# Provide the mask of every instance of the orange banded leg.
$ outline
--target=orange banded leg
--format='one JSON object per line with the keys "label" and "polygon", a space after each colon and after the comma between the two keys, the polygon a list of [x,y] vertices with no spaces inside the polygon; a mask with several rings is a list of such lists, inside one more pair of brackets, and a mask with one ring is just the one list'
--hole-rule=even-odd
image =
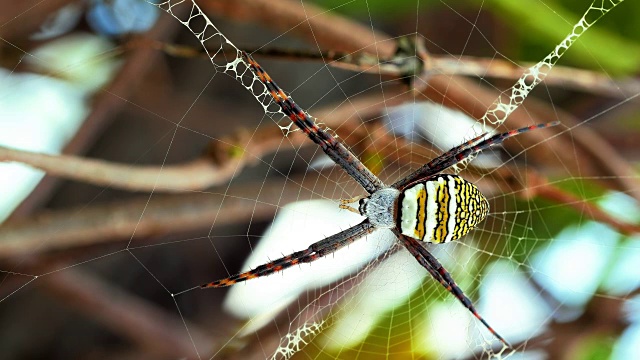
{"label": "orange banded leg", "polygon": [[556,126],[560,124],[560,121],[548,122],[550,123],[539,124],[521,128],[498,134],[486,139],[480,141],[486,134],[481,135],[441,155],[424,165],[409,176],[393,184],[392,187],[398,188],[402,188],[411,183],[421,178],[427,177],[438,173],[456,164],[472,155],[491,147],[500,144],[507,139],[514,136],[533,130]]}
{"label": "orange banded leg", "polygon": [[499,134],[497,134],[487,139],[480,142],[474,146],[469,147],[471,148],[466,148],[455,155],[456,160],[460,161],[472,154],[479,152],[490,147],[501,143],[505,140],[509,138],[532,130],[539,129],[556,126],[560,124],[559,120],[552,122],[534,125],[513,130]]}
{"label": "orange banded leg", "polygon": [[440,155],[436,158],[431,160],[428,164],[432,167],[437,164],[447,159],[454,154],[458,153],[467,149],[471,147],[480,142],[480,140],[487,136],[488,132],[486,132],[460,145],[455,147]]}
{"label": "orange banded leg", "polygon": [[425,267],[428,271],[446,290],[454,295],[492,334],[508,348],[512,346],[490,326],[487,322],[478,312],[471,301],[458,286],[446,269],[440,264],[438,260],[425,249],[418,240],[406,236],[394,230],[394,233],[398,236],[402,243],[423,267]]}
{"label": "orange banded leg", "polygon": [[305,250],[296,252],[289,255],[263,265],[259,266],[252,270],[246,272],[231,276],[227,278],[201,285],[200,288],[215,288],[226,287],[251,279],[271,274],[280,271],[297,264],[311,262],[317,259],[318,257],[311,248]]}
{"label": "orange banded leg", "polygon": [[318,127],[310,116],[302,109],[281,89],[252,57],[247,52],[242,52],[243,59],[247,62],[251,70],[265,86],[273,99],[279,106],[284,114],[290,118],[292,122],[302,130],[314,143],[318,144],[325,153],[336,163],[340,166],[370,194],[386,186],[370,170],[366,168],[354,154],[338,141],[329,133]]}
{"label": "orange banded leg", "polygon": [[308,263],[312,262],[320,258],[352,243],[367,234],[371,233],[374,229],[372,225],[366,220],[361,223],[341,232],[319,241],[311,245],[305,250],[299,251],[257,267],[255,269],[212,282],[200,285],[200,288],[214,288],[227,287],[244,281],[278,272],[297,264]]}

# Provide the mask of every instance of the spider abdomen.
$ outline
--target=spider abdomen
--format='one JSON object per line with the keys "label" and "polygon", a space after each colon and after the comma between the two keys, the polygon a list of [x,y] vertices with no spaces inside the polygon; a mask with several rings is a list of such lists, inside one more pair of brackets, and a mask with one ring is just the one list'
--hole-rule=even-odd
{"label": "spider abdomen", "polygon": [[458,239],[466,234],[483,220],[488,213],[489,208],[488,201],[475,185],[456,175],[441,174],[429,179],[415,183],[402,190],[398,203],[398,226],[403,234],[424,241],[434,243],[443,243]]}

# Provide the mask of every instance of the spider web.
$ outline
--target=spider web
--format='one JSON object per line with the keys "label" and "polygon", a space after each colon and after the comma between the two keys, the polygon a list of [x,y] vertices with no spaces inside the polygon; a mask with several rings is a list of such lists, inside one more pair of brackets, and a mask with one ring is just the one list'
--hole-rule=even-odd
{"label": "spider web", "polygon": [[[116,92],[104,92],[169,127],[147,135],[153,140],[133,149],[128,163],[144,162],[146,153],[160,148],[159,164],[169,168],[184,133],[198,140],[197,147],[209,141],[220,163],[230,162],[230,178],[209,191],[159,185],[127,214],[137,226],[125,230],[126,245],[93,249],[88,256],[71,249],[51,247],[48,239],[30,246],[32,252],[54,248],[35,259],[22,253],[10,257],[0,269],[6,276],[0,307],[21,309],[17,321],[26,319],[30,304],[14,304],[34,297],[41,287],[57,289],[49,281],[81,271],[95,272],[173,315],[179,326],[167,320],[167,328],[180,333],[193,350],[183,356],[197,358],[507,358],[515,355],[501,348],[485,329],[382,230],[321,261],[225,289],[201,291],[193,287],[297,250],[358,222],[358,216],[337,209],[337,200],[363,194],[342,171],[323,158],[321,152],[290,123],[238,54],[244,43],[258,48],[308,46],[311,53],[328,48],[317,24],[325,16],[354,11],[363,30],[373,39],[369,46],[348,44],[338,50],[353,54],[368,52],[382,57],[391,55],[397,38],[382,38],[378,28],[385,27],[370,2],[352,1],[319,11],[306,1],[294,4],[306,17],[273,24],[274,33],[265,33],[259,24],[247,31],[220,15],[208,17],[191,1],[153,2],[191,31],[179,41],[204,45],[211,63],[199,68],[200,77],[187,79],[194,102],[177,110],[148,108],[143,97],[126,101]],[[628,321],[621,314],[612,322],[584,324],[585,313],[598,314],[609,300],[621,308],[634,305],[638,287],[622,253],[637,253],[640,246],[627,226],[638,223],[636,175],[610,171],[602,163],[588,164],[594,155],[584,152],[582,131],[606,116],[621,117],[616,110],[633,103],[639,92],[624,93],[594,111],[584,111],[574,123],[564,121],[561,108],[570,105],[573,92],[544,85],[547,75],[571,46],[579,47],[612,83],[606,64],[579,38],[615,7],[629,5],[620,1],[595,1],[587,8],[576,8],[573,21],[554,3],[538,2],[566,24],[567,36],[556,43],[543,40],[546,57],[528,67],[504,54],[491,27],[482,25],[491,9],[485,2],[468,8],[449,2],[420,4],[410,13],[416,28],[395,33],[423,40],[431,52],[448,54],[453,62],[479,48],[486,59],[505,60],[524,73],[510,80],[492,80],[482,75],[468,84],[491,89],[490,96],[469,90],[462,96],[474,100],[460,111],[440,106],[464,102],[454,93],[470,80],[445,76],[450,85],[438,87],[438,72],[415,76],[412,90],[395,80],[369,74],[363,66],[354,72],[342,72],[327,65],[286,63],[255,56],[277,83],[305,109],[355,152],[386,183],[391,183],[434,156],[476,135],[561,119],[560,128],[509,139],[503,150],[488,152],[454,170],[478,185],[491,201],[492,212],[479,229],[455,244],[430,247],[489,323],[516,346],[518,356],[553,357],[560,341],[575,341],[580,351],[589,351],[585,338],[608,349],[624,340],[619,324]],[[156,203],[167,201],[162,191],[191,191],[195,203],[215,202],[215,209],[203,207],[206,235],[195,235],[183,208],[157,222],[153,230],[144,229]],[[458,20],[470,29],[458,52],[450,53],[444,39],[418,31],[425,8]],[[205,122],[196,122],[198,105],[213,97],[228,100]],[[606,337],[587,330],[588,336],[563,336],[563,325],[609,326]],[[550,269],[563,263],[558,251],[581,253],[584,260],[558,274]],[[567,289],[567,281],[581,278],[570,270],[586,272],[584,262],[601,280]],[[142,342],[142,332],[163,340],[165,335],[137,324],[125,337]],[[548,101],[546,114],[525,100],[540,83],[536,101]],[[79,217],[97,201],[84,198],[71,217]],[[125,315],[108,312],[98,320],[109,324],[109,317],[128,319]],[[125,307],[133,314],[148,311],[129,302]],[[258,23],[260,8],[253,8],[246,17]],[[298,32],[307,34],[306,45],[292,39]],[[189,103],[173,94],[169,104]],[[139,269],[133,273],[119,267],[126,263]],[[48,263],[41,269],[30,265],[33,260]],[[112,189],[102,184],[95,198]],[[105,290],[105,302],[119,291]],[[262,108],[251,106],[249,92]],[[157,225],[164,220],[180,230]],[[236,126],[243,127],[232,136],[225,135]],[[162,319],[163,311],[149,316]],[[80,276],[75,283],[86,284]],[[619,277],[620,267],[627,277]]]}

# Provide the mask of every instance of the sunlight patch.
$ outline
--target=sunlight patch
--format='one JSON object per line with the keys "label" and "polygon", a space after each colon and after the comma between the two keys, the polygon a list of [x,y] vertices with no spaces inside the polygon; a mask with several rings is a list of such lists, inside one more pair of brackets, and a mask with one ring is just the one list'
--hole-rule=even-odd
{"label": "sunlight patch", "polygon": [[333,350],[353,347],[362,342],[378,323],[390,310],[403,304],[408,300],[409,296],[419,289],[428,274],[424,270],[407,251],[398,251],[390,256],[368,274],[361,284],[357,285],[357,290],[345,298],[332,325],[323,338],[324,346]]}
{"label": "sunlight patch", "polygon": [[[328,285],[356,271],[377,256],[385,252],[393,243],[393,238],[386,231],[377,231],[332,254],[309,264],[301,264],[271,275],[251,280],[231,287],[224,303],[225,310],[240,318],[251,318],[258,317],[264,320],[255,323],[265,323],[269,317],[274,315],[306,291]],[[294,203],[287,205],[283,208],[244,264],[241,271],[245,271],[286,254],[305,249],[313,243],[362,221],[362,217],[349,211],[340,210],[335,202],[324,200],[314,200]],[[309,232],[311,228],[319,231]]]}
{"label": "sunlight patch", "polygon": [[568,306],[582,307],[589,301],[600,284],[601,274],[608,262],[619,239],[619,234],[602,224],[590,221],[578,227],[574,226],[568,227],[559,233],[552,243],[537,252],[532,258],[532,265],[537,271],[533,273],[533,277],[552,295],[559,301]]}

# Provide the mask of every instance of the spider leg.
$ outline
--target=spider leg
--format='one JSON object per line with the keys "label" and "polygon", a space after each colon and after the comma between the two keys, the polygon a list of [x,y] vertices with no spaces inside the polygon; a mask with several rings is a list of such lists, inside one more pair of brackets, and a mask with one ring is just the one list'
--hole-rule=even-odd
{"label": "spider leg", "polygon": [[427,177],[439,173],[473,155],[493,146],[500,144],[509,138],[532,130],[545,128],[559,125],[560,121],[548,122],[550,123],[539,124],[521,128],[498,134],[485,139],[486,133],[460,145],[436,158],[424,165],[406,178],[400,180],[391,186],[395,188],[401,188],[421,178]]}
{"label": "spider leg", "polygon": [[454,295],[481,323],[501,342],[508,348],[512,348],[510,344],[491,327],[488,323],[478,312],[471,301],[458,286],[449,273],[429,251],[421,245],[419,241],[410,237],[404,235],[395,230],[393,231],[403,244],[422,266],[426,268],[433,278],[441,284],[446,290]]}
{"label": "spider leg", "polygon": [[274,100],[280,107],[284,114],[290,118],[292,122],[302,130],[314,142],[319,145],[326,154],[336,163],[340,166],[366,190],[370,194],[386,186],[356,157],[356,156],[334,137],[326,131],[318,127],[310,116],[304,111],[289,97],[284,92],[249,54],[243,51],[242,54],[243,58],[248,64],[251,70],[265,86]]}
{"label": "spider leg", "polygon": [[441,162],[447,159],[454,154],[465,150],[473,146],[478,143],[482,139],[484,138],[489,134],[486,132],[462,144],[451,149],[435,158],[431,160],[428,164],[432,167]]}
{"label": "spider leg", "polygon": [[237,283],[251,279],[268,275],[285,269],[298,264],[309,263],[334,252],[350,244],[373,231],[374,227],[366,220],[361,223],[343,231],[319,241],[311,245],[305,250],[295,252],[291,254],[259,266],[254,269],[222,279],[208,283],[200,285],[200,288],[214,288],[227,287]]}

